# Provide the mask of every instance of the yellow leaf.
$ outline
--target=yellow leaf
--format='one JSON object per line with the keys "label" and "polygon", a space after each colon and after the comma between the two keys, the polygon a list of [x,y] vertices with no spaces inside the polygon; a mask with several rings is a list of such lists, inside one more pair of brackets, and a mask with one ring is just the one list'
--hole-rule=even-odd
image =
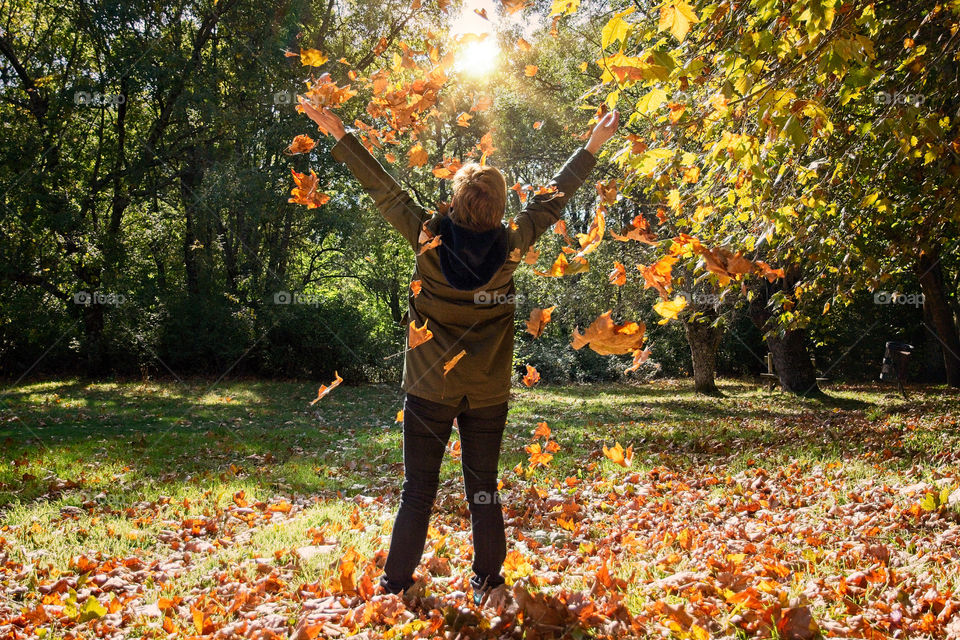
{"label": "yellow leaf", "polygon": [[643,113],[648,113],[655,110],[666,101],[668,95],[661,89],[655,88],[639,99],[636,105],[638,112]]}
{"label": "yellow leaf", "polygon": [[551,10],[550,16],[569,15],[575,13],[578,9],[580,4],[580,0],[553,0]]}
{"label": "yellow leaf", "polygon": [[683,0],[678,1],[664,5],[661,9],[659,25],[659,30],[664,31],[669,30],[676,39],[682,42],[689,31],[691,24],[699,22],[699,19],[691,6]]}
{"label": "yellow leaf", "polygon": [[671,319],[676,319],[678,314],[686,305],[686,298],[682,296],[677,296],[671,301],[660,300],[654,307],[655,311],[664,318],[658,324],[664,324]]}
{"label": "yellow leaf", "polygon": [[301,49],[300,58],[303,65],[317,67],[322,65],[328,61],[328,57],[318,50],[316,49]]}
{"label": "yellow leaf", "polygon": [[601,46],[604,50],[613,42],[621,41],[625,42],[632,26],[629,22],[625,21],[623,17],[633,12],[636,7],[629,7],[628,9],[615,15],[603,28],[601,34]]}

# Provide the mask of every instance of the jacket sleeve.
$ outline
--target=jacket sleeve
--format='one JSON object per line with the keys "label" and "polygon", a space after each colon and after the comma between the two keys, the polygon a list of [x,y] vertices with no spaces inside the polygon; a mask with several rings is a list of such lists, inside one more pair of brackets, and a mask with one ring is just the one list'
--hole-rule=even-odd
{"label": "jacket sleeve", "polygon": [[522,212],[515,219],[520,240],[520,247],[524,249],[532,245],[542,233],[559,220],[564,206],[571,196],[582,184],[596,163],[596,157],[582,146],[567,161],[551,181],[549,186],[556,186],[558,192],[563,195],[550,194],[531,196]]}
{"label": "jacket sleeve", "polygon": [[331,154],[335,160],[346,165],[354,176],[371,196],[382,215],[393,227],[397,229],[416,251],[419,245],[418,239],[422,223],[430,217],[409,195],[369,152],[352,133],[347,133],[331,148]]}

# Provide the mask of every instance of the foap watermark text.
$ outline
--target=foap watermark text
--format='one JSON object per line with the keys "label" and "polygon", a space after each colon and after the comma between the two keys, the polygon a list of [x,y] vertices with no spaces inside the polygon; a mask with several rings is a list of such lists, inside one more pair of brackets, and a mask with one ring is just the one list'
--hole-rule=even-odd
{"label": "foap watermark text", "polygon": [[906,294],[898,292],[879,291],[874,293],[874,303],[880,305],[892,304],[905,305],[911,305],[915,307],[922,307],[925,300],[924,294],[920,293],[916,293]]}

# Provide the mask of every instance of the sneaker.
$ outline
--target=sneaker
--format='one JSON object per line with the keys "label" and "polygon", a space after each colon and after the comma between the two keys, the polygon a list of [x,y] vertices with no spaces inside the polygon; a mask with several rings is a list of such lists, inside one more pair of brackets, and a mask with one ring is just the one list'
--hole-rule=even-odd
{"label": "sneaker", "polygon": [[493,589],[505,583],[505,581],[500,575],[482,577],[475,575],[470,579],[470,584],[473,590],[473,600],[475,605],[480,606],[483,604],[486,598]]}

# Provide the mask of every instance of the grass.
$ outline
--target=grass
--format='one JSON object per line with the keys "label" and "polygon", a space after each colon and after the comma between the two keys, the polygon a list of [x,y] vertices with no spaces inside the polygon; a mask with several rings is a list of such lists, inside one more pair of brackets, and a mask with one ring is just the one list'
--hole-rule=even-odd
{"label": "grass", "polygon": [[[135,559],[151,568],[119,608],[156,603],[162,597],[195,598],[198,593],[215,592],[228,576],[253,582],[269,570],[296,584],[326,583],[338,575],[346,548],[369,560],[386,548],[402,475],[402,433],[394,418],[403,401],[400,391],[390,386],[341,387],[311,408],[315,388],[308,384],[264,381],[96,382],[66,379],[9,386],[0,398],[0,548],[8,564],[1,577],[0,625],[41,601],[39,587],[62,576],[77,575],[77,559]],[[781,581],[785,593],[797,598],[808,581],[850,573],[865,562],[841,551],[856,538],[857,525],[869,532],[860,537],[903,552],[910,575],[927,575],[946,592],[958,586],[942,565],[951,552],[944,546],[931,548],[928,534],[945,531],[957,520],[955,506],[937,504],[935,523],[922,511],[915,522],[875,517],[885,530],[845,522],[866,494],[880,500],[888,486],[896,509],[906,510],[936,487],[956,488],[960,405],[956,393],[942,388],[912,389],[909,402],[878,386],[842,386],[817,399],[768,392],[749,382],[724,381],[721,398],[694,396],[687,381],[662,381],[648,385],[542,386],[515,391],[500,463],[510,538],[522,534],[536,542],[509,544],[528,560],[531,571],[511,564],[506,573],[555,575],[542,589],[590,589],[605,549],[617,549],[610,575],[623,579],[626,608],[644,624],[669,625],[669,615],[655,608],[658,600],[690,607],[688,594],[658,591],[655,581],[685,570],[702,571],[704,561],[677,534],[687,528],[693,540],[721,540],[733,556],[750,547],[727,532],[716,517],[719,504],[728,521],[758,500],[796,500],[796,506],[755,508],[806,522],[792,531],[776,531],[770,556],[794,563]],[[447,557],[455,573],[469,574],[469,515],[463,505],[459,461],[450,456],[443,465],[441,493],[427,554]],[[525,446],[540,421],[547,421],[560,448],[548,466],[529,469]],[[612,463],[600,450],[617,442],[631,447],[635,457],[629,469]],[[132,616],[127,630],[160,635],[160,618]],[[725,614],[716,618],[714,631],[736,634],[752,627]],[[827,598],[812,609],[826,621],[850,606]],[[463,582],[441,570],[433,576],[436,592],[455,591]],[[579,505],[572,532],[557,524],[571,498]],[[586,543],[597,545],[592,552],[573,553],[584,570],[556,562]],[[280,598],[282,614],[294,622],[300,613],[297,598]],[[40,626],[55,635],[79,625],[61,619]],[[809,496],[795,493],[790,483],[811,488]],[[530,487],[540,489],[546,499],[529,498]],[[915,496],[899,490],[923,482]],[[296,551],[308,547],[320,550],[306,558]],[[775,531],[775,522],[758,521],[765,530]]]}

